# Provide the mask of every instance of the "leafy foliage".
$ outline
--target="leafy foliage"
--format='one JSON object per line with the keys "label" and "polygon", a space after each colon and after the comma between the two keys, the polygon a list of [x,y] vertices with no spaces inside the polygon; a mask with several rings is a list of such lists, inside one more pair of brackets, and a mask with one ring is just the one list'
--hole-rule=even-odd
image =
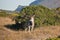
{"label": "leafy foliage", "polygon": [[12,18],[16,16],[18,16],[20,15],[16,12],[9,14],[9,12],[3,10],[1,11],[0,12],[0,17],[7,17]]}
{"label": "leafy foliage", "polygon": [[54,25],[59,24],[60,20],[59,22],[60,18],[55,11],[49,9],[43,6],[39,5],[38,6],[34,5],[32,6],[28,6],[22,9],[19,15],[22,16],[26,16],[26,17],[30,16],[34,14],[35,16],[35,27],[38,27],[44,25]]}
{"label": "leafy foliage", "polygon": [[50,39],[45,39],[48,40],[60,40],[60,38],[48,38]]}
{"label": "leafy foliage", "polygon": [[1,11],[0,13],[0,17],[6,17],[8,14],[7,15],[5,11]]}

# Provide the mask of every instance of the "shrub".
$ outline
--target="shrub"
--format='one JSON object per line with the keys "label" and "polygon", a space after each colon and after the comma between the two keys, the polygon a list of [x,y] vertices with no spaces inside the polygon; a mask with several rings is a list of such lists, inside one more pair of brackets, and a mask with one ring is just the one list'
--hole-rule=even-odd
{"label": "shrub", "polygon": [[[47,25],[55,25],[60,23],[60,21],[57,21],[60,20],[60,17],[55,13],[56,12],[45,7],[40,5],[38,5],[36,6],[36,5],[33,5],[33,6],[28,6],[24,8],[21,10],[19,15],[24,17],[26,17],[26,18],[24,18],[22,21],[24,20],[26,21],[26,20],[28,20],[28,17],[34,14],[35,15],[35,27],[43,26],[43,25],[46,25],[47,26]],[[58,19],[56,19],[56,16]],[[21,17],[20,19],[22,19]],[[27,19],[26,19],[27,18]]]}
{"label": "shrub", "polygon": [[60,40],[60,38],[48,38],[50,39],[45,39],[48,40]]}
{"label": "shrub", "polygon": [[8,14],[7,15],[5,11],[1,11],[3,12],[0,12],[0,17],[6,17]]}

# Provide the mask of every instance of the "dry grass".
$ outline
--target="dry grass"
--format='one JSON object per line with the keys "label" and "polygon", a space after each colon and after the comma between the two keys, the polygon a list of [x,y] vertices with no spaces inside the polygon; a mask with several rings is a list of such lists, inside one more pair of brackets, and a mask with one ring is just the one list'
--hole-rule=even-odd
{"label": "dry grass", "polygon": [[23,31],[19,31],[21,30],[17,31],[16,31],[9,29],[5,27],[4,26],[4,25],[9,24],[14,24],[14,23],[11,19],[7,18],[4,18],[0,17],[0,40],[45,40],[46,38],[55,37],[59,36],[60,34],[60,26],[54,26],[46,27],[42,27],[38,28],[31,32]]}

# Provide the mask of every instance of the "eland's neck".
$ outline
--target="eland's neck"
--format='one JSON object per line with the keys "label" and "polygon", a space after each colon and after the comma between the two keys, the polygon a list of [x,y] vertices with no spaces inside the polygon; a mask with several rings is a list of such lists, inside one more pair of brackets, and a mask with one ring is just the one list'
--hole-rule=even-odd
{"label": "eland's neck", "polygon": [[33,22],[34,21],[34,17],[30,17],[32,18],[29,20]]}

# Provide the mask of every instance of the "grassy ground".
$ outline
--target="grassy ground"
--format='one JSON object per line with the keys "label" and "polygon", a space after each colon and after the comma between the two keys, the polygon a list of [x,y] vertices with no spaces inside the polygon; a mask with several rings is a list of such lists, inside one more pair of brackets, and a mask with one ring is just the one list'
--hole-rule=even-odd
{"label": "grassy ground", "polygon": [[4,25],[13,24],[14,24],[14,20],[13,22],[10,18],[5,17],[7,18],[2,17],[4,18],[0,17],[0,40],[46,40],[44,39],[56,37],[60,35],[60,26],[51,26],[47,27],[49,26],[43,27],[38,28],[31,32],[24,31],[18,30],[18,31],[10,29],[5,27]]}

